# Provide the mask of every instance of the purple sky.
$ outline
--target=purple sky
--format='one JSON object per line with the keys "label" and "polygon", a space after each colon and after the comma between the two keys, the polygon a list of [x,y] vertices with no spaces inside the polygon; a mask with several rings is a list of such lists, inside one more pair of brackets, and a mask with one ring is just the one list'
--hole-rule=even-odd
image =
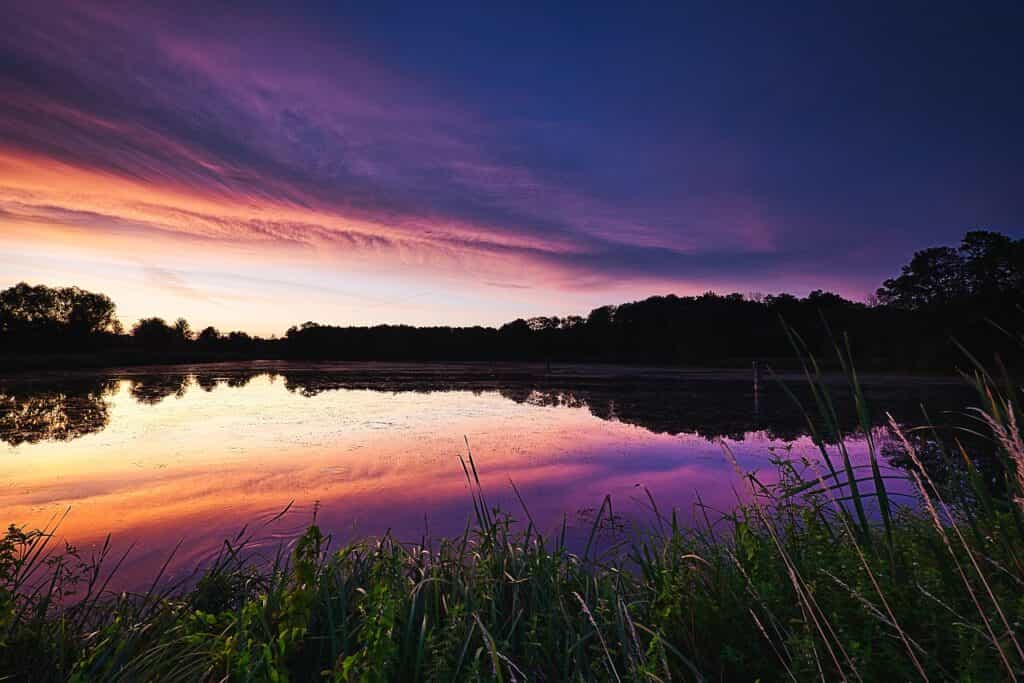
{"label": "purple sky", "polygon": [[297,9],[265,4],[184,3],[163,9],[131,3],[10,3],[0,44],[0,287],[22,280],[87,286],[113,295],[126,322],[152,314],[268,334],[309,318],[334,323],[495,324],[521,315],[583,313],[594,306],[668,292],[833,290],[861,299],[920,247],[955,242],[966,229],[985,226],[1019,236],[1024,225],[1024,118],[1022,12],[1019,4],[824,7],[824,3],[790,3],[771,9],[716,3],[606,9],[589,4],[503,8],[412,3],[312,3]]}

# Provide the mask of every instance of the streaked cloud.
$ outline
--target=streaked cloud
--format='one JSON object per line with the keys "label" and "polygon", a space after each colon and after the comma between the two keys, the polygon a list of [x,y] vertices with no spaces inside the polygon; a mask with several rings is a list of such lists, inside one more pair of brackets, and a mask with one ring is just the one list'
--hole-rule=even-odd
{"label": "streaked cloud", "polygon": [[[468,89],[461,74],[434,77],[395,57],[403,45],[383,46],[359,34],[358,23],[277,8],[220,4],[169,6],[45,1],[9,7],[0,45],[0,232],[26,253],[58,243],[88,259],[122,249],[144,270],[143,285],[196,300],[186,252],[208,273],[218,260],[226,272],[271,282],[305,282],[304,271],[342,288],[344,277],[378,279],[400,301],[418,290],[443,291],[451,306],[465,305],[465,322],[480,321],[479,310],[492,310],[493,321],[559,300],[562,307],[667,290],[835,288],[855,296],[867,292],[895,256],[877,238],[891,228],[876,217],[894,202],[894,188],[871,189],[871,197],[858,197],[857,149],[824,142],[811,149],[843,151],[832,161],[805,152],[813,126],[787,130],[786,103],[771,93],[749,93],[777,128],[758,131],[732,101],[749,92],[728,68],[710,85],[678,64],[678,80],[657,87],[690,87],[671,101],[658,89],[651,96],[672,105],[663,112],[631,99],[623,78],[606,84],[577,64],[574,82],[545,108],[531,105],[543,94],[522,91],[488,72]],[[921,210],[918,220],[941,217],[948,232],[980,202]],[[465,302],[478,282],[503,295],[493,307]],[[920,205],[929,194],[909,186],[893,224]],[[721,92],[731,94],[730,106],[703,107]],[[634,79],[647,79],[650,63],[632,65]],[[794,159],[779,157],[776,140],[786,139]],[[822,170],[844,165],[830,181]]]}

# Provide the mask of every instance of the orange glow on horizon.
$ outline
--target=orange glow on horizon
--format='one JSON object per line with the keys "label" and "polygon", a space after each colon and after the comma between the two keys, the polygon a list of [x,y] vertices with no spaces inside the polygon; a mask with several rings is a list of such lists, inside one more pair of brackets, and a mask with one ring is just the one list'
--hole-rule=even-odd
{"label": "orange glow on horizon", "polygon": [[[309,320],[340,324],[408,323],[413,324],[496,324],[536,314],[581,314],[610,300],[595,299],[591,284],[527,254],[573,250],[572,244],[485,231],[448,221],[432,225],[425,218],[395,217],[393,224],[336,207],[288,204],[261,197],[131,179],[95,169],[82,168],[0,147],[0,262],[7,261],[10,285],[21,279],[53,285],[74,284],[112,295],[126,326],[144,316],[187,317],[196,328],[208,325],[265,335],[282,334],[287,327]],[[631,282],[623,289],[612,283],[606,292],[611,301],[649,294],[653,282]],[[560,291],[561,302],[552,311],[551,290]]]}

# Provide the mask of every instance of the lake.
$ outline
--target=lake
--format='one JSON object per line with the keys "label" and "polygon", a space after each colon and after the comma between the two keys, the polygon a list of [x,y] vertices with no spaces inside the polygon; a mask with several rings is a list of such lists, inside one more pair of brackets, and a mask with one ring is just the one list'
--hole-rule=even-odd
{"label": "lake", "polygon": [[[339,541],[391,532],[404,541],[460,533],[474,512],[460,458],[471,450],[489,503],[524,517],[510,482],[515,483],[536,523],[549,533],[565,524],[571,540],[587,534],[605,495],[610,496],[617,531],[639,528],[653,520],[647,490],[664,510],[677,507],[683,520],[693,520],[698,500],[713,511],[727,511],[748,492],[723,452],[724,443],[745,471],[758,470],[768,482],[775,477],[771,457],[821,459],[801,413],[775,380],[763,379],[755,386],[751,371],[708,371],[593,367],[465,364],[421,365],[257,362],[10,376],[0,380],[0,504],[5,522],[37,526],[66,514],[58,535],[88,552],[111,534],[115,548],[133,547],[121,573],[126,586],[153,573],[181,540],[170,569],[172,574],[211,557],[227,539],[246,527],[256,547],[272,547],[295,535],[314,519]],[[916,422],[922,400],[936,413],[965,406],[970,396],[957,380],[868,377],[864,382],[879,425],[886,409],[902,420]],[[850,445],[855,461],[865,462],[865,441],[853,438]],[[848,430],[854,427],[852,407],[839,400]],[[806,401],[799,377],[784,377]]]}

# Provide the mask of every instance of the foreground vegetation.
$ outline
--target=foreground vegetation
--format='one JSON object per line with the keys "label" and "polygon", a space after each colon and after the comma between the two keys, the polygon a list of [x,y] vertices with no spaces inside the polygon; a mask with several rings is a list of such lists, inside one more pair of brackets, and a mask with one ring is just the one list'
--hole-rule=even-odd
{"label": "foreground vegetation", "polygon": [[836,354],[845,367],[870,457],[865,464],[851,460],[833,403],[812,360],[806,369],[814,404],[807,407],[809,428],[823,451],[820,463],[778,458],[779,481],[767,486],[754,474],[742,475],[753,495],[724,518],[702,509],[697,526],[682,527],[675,514],[654,509],[656,522],[642,537],[609,545],[601,541],[601,521],[613,517],[606,499],[585,547],[570,553],[563,533],[543,536],[525,506],[513,516],[491,508],[483,498],[471,455],[464,461],[476,516],[463,535],[437,544],[404,545],[389,536],[332,550],[316,525],[270,562],[256,559],[241,536],[228,543],[214,565],[187,589],[160,589],[160,575],[145,594],[112,594],[105,589],[118,558],[83,561],[74,550],[53,551],[53,529],[26,532],[12,527],[0,545],[0,672],[14,680],[230,680],[234,681],[541,680],[825,680],[1014,680],[1024,676],[1024,458],[1018,388],[979,369],[969,378],[978,387],[979,408],[966,413],[976,426],[960,433],[981,446],[965,448],[961,439],[940,438],[929,427],[905,431],[892,422],[888,435],[904,450],[918,502],[906,508],[895,505],[878,458],[880,431],[872,429],[846,349]]}

